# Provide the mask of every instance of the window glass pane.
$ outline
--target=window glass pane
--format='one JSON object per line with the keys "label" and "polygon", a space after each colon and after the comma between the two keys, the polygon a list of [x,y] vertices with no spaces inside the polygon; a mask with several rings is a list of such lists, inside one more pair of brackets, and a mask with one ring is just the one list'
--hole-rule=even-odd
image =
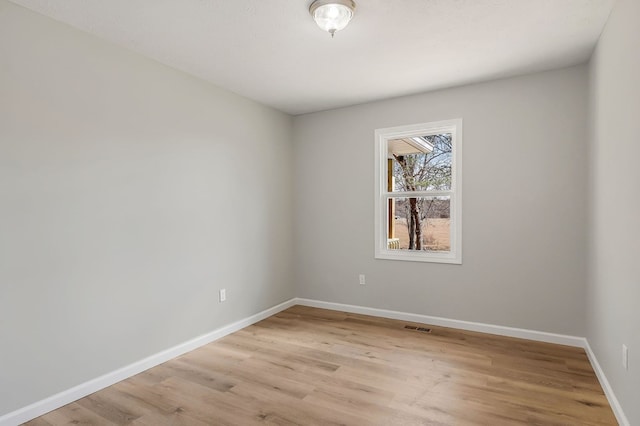
{"label": "window glass pane", "polygon": [[387,166],[387,192],[403,191],[451,190],[452,154],[452,133],[441,134],[389,140],[387,146],[388,155]]}
{"label": "window glass pane", "polygon": [[451,251],[450,197],[420,197],[418,198],[388,198],[387,248],[394,250],[410,250],[440,252],[447,252]]}

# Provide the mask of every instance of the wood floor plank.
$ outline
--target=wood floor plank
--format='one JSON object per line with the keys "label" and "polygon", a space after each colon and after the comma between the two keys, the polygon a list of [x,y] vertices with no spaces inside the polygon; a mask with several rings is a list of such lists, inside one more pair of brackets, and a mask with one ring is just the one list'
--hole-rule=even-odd
{"label": "wood floor plank", "polygon": [[[28,426],[42,426],[76,424],[85,425],[183,426],[226,425],[466,425],[565,425],[602,426],[618,424],[584,351],[578,348],[348,313],[299,306],[295,306],[276,315],[29,422]],[[404,325],[429,328],[430,333],[407,329]]]}
{"label": "wood floor plank", "polygon": [[44,420],[54,425],[84,425],[107,426],[111,426],[116,423],[111,422],[93,411],[82,406],[76,403],[71,403],[44,416]]}
{"label": "wood floor plank", "polygon": [[119,425],[125,425],[130,423],[137,418],[141,417],[142,413],[138,407],[126,407],[111,398],[109,398],[107,392],[101,393],[99,392],[79,400],[75,403],[91,411],[110,421],[111,423]]}

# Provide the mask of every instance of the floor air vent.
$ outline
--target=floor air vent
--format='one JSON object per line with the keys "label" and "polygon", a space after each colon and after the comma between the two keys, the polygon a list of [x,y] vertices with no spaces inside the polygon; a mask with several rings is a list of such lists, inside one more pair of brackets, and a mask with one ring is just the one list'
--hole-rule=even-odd
{"label": "floor air vent", "polygon": [[413,330],[425,333],[431,333],[431,329],[429,328],[413,326],[409,325],[405,325],[404,328],[406,329]]}

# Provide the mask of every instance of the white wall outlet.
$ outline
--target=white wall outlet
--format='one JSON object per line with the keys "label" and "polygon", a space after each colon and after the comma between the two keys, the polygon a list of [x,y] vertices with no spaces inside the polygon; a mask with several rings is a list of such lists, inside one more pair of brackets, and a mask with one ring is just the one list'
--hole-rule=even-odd
{"label": "white wall outlet", "polygon": [[359,284],[362,285],[366,285],[366,279],[364,274],[360,274],[359,277]]}
{"label": "white wall outlet", "polygon": [[624,343],[622,346],[622,364],[625,370],[629,369],[628,368],[628,348]]}
{"label": "white wall outlet", "polygon": [[226,301],[226,289],[220,289],[219,294],[219,301],[222,302]]}

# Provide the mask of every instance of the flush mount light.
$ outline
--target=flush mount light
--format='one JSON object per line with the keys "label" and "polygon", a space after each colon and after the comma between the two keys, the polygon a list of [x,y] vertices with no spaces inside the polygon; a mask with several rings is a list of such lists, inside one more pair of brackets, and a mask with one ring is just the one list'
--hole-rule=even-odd
{"label": "flush mount light", "polygon": [[345,28],[353,17],[356,6],[354,0],[315,0],[310,6],[309,11],[319,27],[328,32],[334,37],[335,32]]}

